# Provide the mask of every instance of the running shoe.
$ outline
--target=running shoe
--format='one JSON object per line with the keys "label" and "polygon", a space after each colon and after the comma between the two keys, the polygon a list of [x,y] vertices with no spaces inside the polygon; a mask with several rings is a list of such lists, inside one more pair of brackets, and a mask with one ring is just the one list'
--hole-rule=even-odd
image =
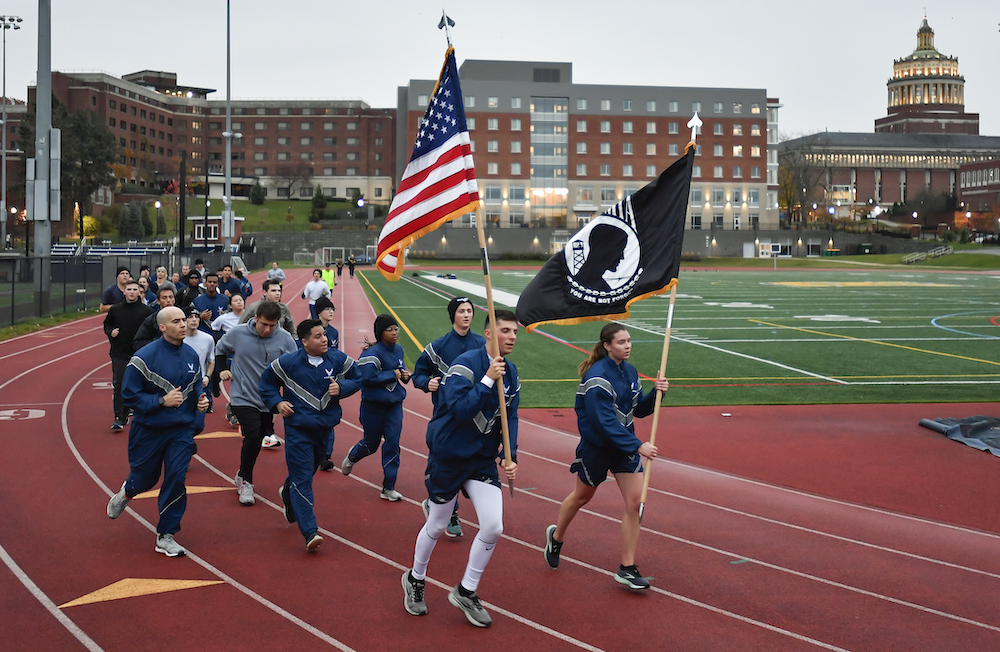
{"label": "running shoe", "polygon": [[557,569],[559,565],[561,549],[563,542],[559,542],[554,539],[554,533],[558,527],[554,524],[547,527],[546,532],[546,544],[544,550],[544,559],[551,569]]}
{"label": "running shoe", "polygon": [[255,501],[253,488],[253,484],[245,481],[241,476],[237,475],[235,479],[238,492],[239,501],[241,505],[249,506],[254,505]]}
{"label": "running shoe", "polygon": [[315,532],[310,535],[306,537],[307,542],[306,545],[307,551],[312,552],[316,551],[320,546],[323,542],[323,538],[317,533]]}
{"label": "running shoe", "polygon": [[429,498],[421,502],[421,506],[425,519],[429,518],[429,514],[430,502]]}
{"label": "running shoe", "polygon": [[125,484],[124,482],[121,488],[110,500],[107,507],[107,513],[110,519],[117,519],[124,511],[130,499],[125,492]]}
{"label": "running shoe", "polygon": [[282,444],[281,440],[275,435],[268,435],[263,438],[262,443],[262,448],[267,449],[274,449],[280,447]]}
{"label": "running shoe", "polygon": [[408,570],[403,573],[401,582],[404,590],[404,607],[409,614],[419,616],[428,614],[424,596],[425,590],[425,580],[417,580],[412,577],[412,570]]}
{"label": "running shoe", "polygon": [[295,523],[297,519],[290,498],[287,486],[283,484],[279,488],[279,494],[284,510],[284,517],[288,523]]}
{"label": "running shoe", "polygon": [[341,467],[341,471],[345,476],[349,476],[352,470],[355,463],[350,459],[349,454],[344,458]]}
{"label": "running shoe", "polygon": [[635,590],[645,590],[650,588],[650,582],[642,576],[635,564],[627,566],[620,565],[619,569],[615,575],[615,580],[630,589]]}
{"label": "running shoe", "polygon": [[334,463],[327,457],[319,466],[319,470],[328,472],[333,470],[335,467]]}
{"label": "running shoe", "polygon": [[451,538],[455,538],[462,537],[464,533],[461,526],[458,515],[453,513],[446,529],[446,535]]}
{"label": "running shoe", "polygon": [[169,557],[179,557],[186,555],[186,550],[174,540],[173,534],[157,534],[155,551],[164,554]]}
{"label": "running shoe", "polygon": [[477,594],[473,591],[468,595],[463,595],[461,589],[461,585],[456,585],[449,593],[449,602],[454,606],[462,611],[470,623],[478,627],[489,627],[492,623],[492,618],[482,606]]}
{"label": "running shoe", "polygon": [[123,429],[124,425],[123,423],[116,419],[113,423],[111,427],[111,430],[115,431],[119,431]]}
{"label": "running shoe", "polygon": [[392,502],[397,502],[402,499],[402,495],[398,492],[393,489],[387,489],[383,488],[380,494],[380,497],[385,500]]}

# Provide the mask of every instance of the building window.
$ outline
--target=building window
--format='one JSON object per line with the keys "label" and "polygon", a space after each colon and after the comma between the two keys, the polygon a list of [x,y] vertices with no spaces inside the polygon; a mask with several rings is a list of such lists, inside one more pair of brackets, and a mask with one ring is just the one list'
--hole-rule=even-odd
{"label": "building window", "polygon": [[725,205],[725,193],[723,188],[715,187],[712,190],[712,206],[721,207]]}
{"label": "building window", "polygon": [[678,122],[668,122],[668,134],[674,135],[678,134]]}
{"label": "building window", "polygon": [[633,133],[633,122],[631,121],[624,121],[623,124],[623,133]]}
{"label": "building window", "polygon": [[[466,95],[464,98],[465,108],[475,108],[475,96]],[[426,104],[426,99],[424,103]]]}
{"label": "building window", "polygon": [[723,103],[721,102],[714,102],[713,106],[714,112],[714,113],[719,114],[723,112]]}
{"label": "building window", "polygon": [[516,154],[522,153],[521,141],[511,141],[510,145],[511,153]]}
{"label": "building window", "polygon": [[[313,123],[311,122],[301,122],[300,125],[300,130],[307,131],[311,131],[313,127]],[[235,129],[235,124],[234,127]]]}
{"label": "building window", "polygon": [[323,125],[323,130],[327,131],[331,131],[336,130],[336,127],[337,123],[335,122],[324,122]]}
{"label": "building window", "polygon": [[701,111],[701,102],[699,101],[693,101],[691,105],[692,109],[692,113],[700,113]]}
{"label": "building window", "polygon": [[587,120],[577,120],[576,125],[576,131],[579,133],[585,133],[587,130]]}
{"label": "building window", "polygon": [[277,160],[280,161],[288,161],[290,157],[288,152],[278,152],[277,155]]}
{"label": "building window", "polygon": [[300,152],[300,160],[306,160],[310,161],[314,159],[314,156],[312,152]]}
{"label": "building window", "polygon": [[279,114],[282,115],[289,115],[290,113],[290,109],[286,107],[281,107],[283,108],[279,108]]}
{"label": "building window", "polygon": [[593,205],[593,187],[578,187],[577,192],[577,203],[582,204]]}
{"label": "building window", "polygon": [[694,165],[692,168],[692,177],[695,178],[699,178],[702,176],[701,173],[701,166],[699,165]]}
{"label": "building window", "polygon": [[254,174],[258,176],[266,176],[267,174],[267,168],[265,167],[258,167],[254,168]]}
{"label": "building window", "polygon": [[724,214],[719,212],[713,212],[713,222],[720,230],[723,226],[724,222]]}
{"label": "building window", "polygon": [[486,186],[484,189],[484,201],[487,203],[493,203],[497,204],[501,203],[503,199],[502,194],[502,188],[499,186],[493,185],[495,186]]}
{"label": "building window", "polygon": [[207,224],[195,222],[194,237],[195,241],[218,240],[219,234],[219,224]]}
{"label": "building window", "polygon": [[646,165],[646,177],[653,178],[657,176],[656,171],[656,165]]}
{"label": "building window", "polygon": [[498,97],[496,96],[489,96],[488,99],[488,108],[497,108],[498,106]]}
{"label": "building window", "polygon": [[584,98],[578,98],[577,101],[577,110],[586,110],[587,108],[587,100]]}
{"label": "building window", "polygon": [[323,160],[326,161],[333,161],[337,160],[337,157],[336,152],[324,152],[323,155]]}
{"label": "building window", "polygon": [[610,111],[611,107],[611,103],[610,99],[602,99],[601,102],[601,110],[604,111]]}
{"label": "building window", "polygon": [[713,177],[716,178],[723,178],[723,167],[721,166],[714,166],[713,171]]}
{"label": "building window", "polygon": [[756,124],[752,124],[754,125],[751,125],[751,136],[756,137],[760,137],[761,133],[760,125]]}
{"label": "building window", "polygon": [[600,145],[600,153],[603,155],[610,155],[610,142],[601,142]]}
{"label": "building window", "polygon": [[473,117],[467,117],[466,121],[468,130],[475,130],[475,118]]}
{"label": "building window", "polygon": [[734,166],[733,171],[733,178],[739,179],[743,177],[742,166]]}
{"label": "building window", "polygon": [[742,189],[738,188],[734,188],[732,192],[732,205],[737,206],[742,203]]}
{"label": "building window", "polygon": [[690,203],[696,205],[700,205],[702,201],[702,191],[701,187],[691,188]]}
{"label": "building window", "polygon": [[742,124],[733,124],[732,135],[735,136],[743,136],[743,129]]}
{"label": "building window", "polygon": [[647,112],[655,112],[656,110],[656,101],[652,100],[647,100],[646,103],[646,108]]}
{"label": "building window", "polygon": [[488,130],[493,131],[498,130],[498,118],[488,118]]}
{"label": "building window", "polygon": [[255,122],[254,125],[254,129],[257,130],[267,130],[268,126],[268,122]]}
{"label": "building window", "polygon": [[742,112],[742,104],[740,103],[734,103],[733,106],[733,113],[736,114],[741,114]]}
{"label": "building window", "polygon": [[713,156],[718,157],[723,157],[723,145],[719,144],[715,144],[713,147]]}
{"label": "building window", "polygon": [[346,160],[352,161],[356,161],[360,160],[360,156],[358,152],[347,152],[346,155]]}
{"label": "building window", "polygon": [[498,164],[495,162],[489,162],[487,165],[487,174],[492,175],[498,175]]}
{"label": "building window", "polygon": [[649,134],[655,134],[656,132],[656,123],[652,121],[648,121],[646,124],[646,133]]}
{"label": "building window", "polygon": [[313,197],[313,188],[310,184],[309,186],[304,186],[299,189],[299,197]]}
{"label": "building window", "polygon": [[378,187],[374,188],[374,196],[377,197],[382,197],[383,195],[383,188],[381,187]]}
{"label": "building window", "polygon": [[511,108],[516,109],[520,109],[521,107],[521,98],[519,97],[512,97],[511,100]]}
{"label": "building window", "polygon": [[349,146],[360,146],[360,138],[356,137],[349,137],[347,138],[346,139],[346,145]]}
{"label": "building window", "polygon": [[713,135],[720,136],[724,136],[724,125],[721,123],[715,123],[713,126]]}
{"label": "building window", "polygon": [[623,143],[623,155],[632,155],[633,153],[633,147],[632,143]]}
{"label": "building window", "polygon": [[601,176],[610,176],[610,165],[608,164],[602,164],[600,167],[600,172]]}
{"label": "building window", "polygon": [[522,131],[522,123],[520,118],[512,118],[511,121],[511,125],[510,127],[511,131]]}
{"label": "building window", "polygon": [[426,107],[429,101],[429,95],[425,94],[418,94],[417,99],[417,103],[419,107]]}
{"label": "building window", "polygon": [[326,146],[336,146],[337,142],[337,141],[336,137],[324,137],[323,140],[323,145]]}
{"label": "building window", "polygon": [[303,146],[309,146],[313,145],[313,138],[311,137],[300,137],[300,145]]}
{"label": "building window", "polygon": [[742,157],[743,155],[743,146],[741,145],[734,145],[733,148],[733,157]]}
{"label": "building window", "polygon": [[754,179],[759,179],[760,177],[760,172],[761,168],[758,166],[752,166],[751,169],[751,178]]}
{"label": "building window", "polygon": [[512,176],[521,176],[521,163],[515,162],[510,164],[510,172]]}
{"label": "building window", "polygon": [[761,153],[760,146],[754,145],[752,146],[751,147],[751,157],[760,157]]}
{"label": "building window", "polygon": [[277,144],[280,145],[285,146],[290,145],[291,141],[292,140],[288,137],[278,137],[277,140]]}
{"label": "building window", "polygon": [[254,145],[257,146],[266,146],[267,144],[267,138],[265,137],[255,137],[254,140]]}
{"label": "building window", "polygon": [[587,142],[576,142],[576,153],[584,156],[587,152]]}
{"label": "building window", "polygon": [[649,155],[656,155],[656,144],[654,143],[648,143],[646,146],[646,154]]}
{"label": "building window", "polygon": [[488,146],[487,151],[490,153],[498,153],[498,140],[488,140]]}
{"label": "building window", "polygon": [[[334,168],[323,168],[323,176],[337,176],[337,168],[333,167]],[[336,189],[331,189],[332,191],[329,196],[336,196]]]}
{"label": "building window", "polygon": [[631,164],[623,165],[623,177],[633,177],[633,167]]}
{"label": "building window", "polygon": [[587,168],[586,164],[579,163],[576,167],[576,172],[577,176],[585,176],[587,172]]}
{"label": "building window", "polygon": [[632,111],[632,105],[633,107],[632,100],[630,99],[625,99],[627,100],[623,100],[623,111]]}
{"label": "building window", "polygon": [[346,130],[349,131],[358,131],[359,129],[359,123],[357,122],[347,122],[346,125]]}
{"label": "building window", "polygon": [[346,170],[346,176],[358,176],[359,174],[359,169],[355,167],[348,167]]}
{"label": "building window", "polygon": [[277,129],[280,131],[285,131],[290,130],[291,123],[289,122],[283,121],[279,121],[277,124]]}
{"label": "building window", "polygon": [[751,114],[760,114],[760,105],[755,103],[751,105]]}
{"label": "building window", "polygon": [[611,133],[611,121],[601,121],[600,126],[601,133]]}
{"label": "building window", "polygon": [[254,155],[254,160],[259,161],[266,161],[268,156],[267,152],[256,152]]}
{"label": "building window", "polygon": [[668,156],[677,156],[679,147],[677,143],[672,143],[668,145]]}
{"label": "building window", "polygon": [[749,206],[754,207],[759,207],[759,190],[755,188],[750,188],[747,193],[747,202]]}

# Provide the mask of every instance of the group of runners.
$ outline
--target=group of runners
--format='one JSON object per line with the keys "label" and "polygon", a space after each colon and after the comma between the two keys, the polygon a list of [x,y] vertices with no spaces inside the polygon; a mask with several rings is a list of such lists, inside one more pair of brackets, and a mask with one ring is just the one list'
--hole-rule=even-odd
{"label": "group of runners", "polygon": [[[121,379],[116,381],[116,425],[120,408],[135,410],[129,433],[129,476],[107,506],[108,517],[118,518],[133,497],[154,487],[163,468],[156,550],[174,558],[186,552],[174,539],[186,504],[184,477],[211,402],[212,374],[228,382],[232,414],[243,435],[239,470],[234,479],[240,505],[254,505],[253,468],[266,437],[274,437],[274,414],[283,418],[288,475],[279,489],[285,520],[297,524],[308,551],[313,552],[324,542],[315,519],[313,481],[316,471],[330,471],[335,428],[342,418],[340,400],[360,391],[361,439],[350,448],[339,469],[345,476],[380,447],[383,477],[379,497],[394,503],[404,498],[396,489],[406,383],[432,395],[433,412],[426,433],[428,456],[424,475],[427,498],[420,502],[426,519],[415,540],[412,566],[401,575],[404,609],[412,615],[426,615],[425,580],[432,553],[441,536],[462,537],[458,498],[461,493],[472,505],[479,523],[462,579],[447,596],[474,626],[487,627],[493,622],[478,598],[479,583],[503,531],[502,478],[512,482],[517,474],[518,407],[521,387],[515,365],[509,358],[517,342],[518,322],[515,313],[497,309],[493,324],[487,315],[481,335],[473,331],[474,305],[468,297],[454,297],[446,307],[453,328],[426,346],[411,371],[405,366],[396,318],[386,314],[376,316],[372,339],[356,361],[339,350],[339,335],[331,323],[334,305],[322,290],[324,270],[315,270],[301,297],[310,300],[310,317],[294,326],[280,297],[284,273],[274,263],[260,301],[244,309],[214,345],[214,356],[206,356],[190,341],[208,321],[195,307],[186,311],[164,303],[152,317],[161,336],[134,352],[124,365],[115,361],[115,339],[124,333],[111,334],[113,370],[122,367]],[[575,487],[562,503],[556,522],[544,531],[544,562],[556,570],[569,525],[611,471],[624,497],[621,562],[614,579],[638,592],[651,586],[635,566],[643,458],[656,458],[656,447],[635,437],[633,419],[653,413],[657,394],[668,390],[667,380],[657,377],[653,391],[644,393],[636,370],[629,362],[632,341],[624,325],[608,323],[588,359],[581,364],[575,407],[581,438],[570,470],[577,475]],[[501,410],[506,412],[510,451],[503,451]],[[126,301],[140,290],[136,281],[126,281],[123,292]],[[111,311],[119,317],[126,312],[118,306]]]}

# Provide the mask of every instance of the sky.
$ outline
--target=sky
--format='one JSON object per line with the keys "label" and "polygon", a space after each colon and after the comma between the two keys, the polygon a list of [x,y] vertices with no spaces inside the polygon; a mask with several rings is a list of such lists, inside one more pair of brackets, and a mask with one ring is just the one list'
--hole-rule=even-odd
{"label": "sky", "polygon": [[[761,88],[780,100],[779,131],[784,138],[824,131],[873,132],[874,120],[886,114],[887,85],[894,59],[905,57],[916,48],[916,33],[925,15],[935,32],[935,45],[942,54],[958,57],[960,72],[966,79],[966,111],[980,114],[982,135],[1000,136],[1000,3],[996,0],[924,0],[920,3],[897,0],[700,0],[696,2],[507,0],[503,2],[452,0],[444,7],[457,25],[450,32],[460,66],[465,59],[487,59],[572,62],[575,83],[742,88]],[[446,48],[445,31],[436,29],[442,5],[408,0],[345,3],[326,0],[231,0],[232,99],[288,98],[361,99],[374,107],[395,107],[397,88],[412,79],[435,79]],[[179,84],[219,89],[209,98],[226,99],[226,0],[52,0],[52,69],[71,71],[102,71],[118,76],[144,69],[177,72]],[[38,0],[4,0],[0,11],[24,18],[19,31],[6,30],[6,87],[9,96],[24,100],[37,75]]]}

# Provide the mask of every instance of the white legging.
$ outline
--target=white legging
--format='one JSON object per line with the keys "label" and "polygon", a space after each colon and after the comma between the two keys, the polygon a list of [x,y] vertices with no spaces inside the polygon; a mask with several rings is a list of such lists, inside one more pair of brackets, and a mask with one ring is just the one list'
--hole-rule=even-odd
{"label": "white legging", "polygon": [[[468,590],[475,591],[503,531],[503,495],[501,489],[491,484],[475,480],[466,480],[463,486],[471,501],[476,512],[480,528],[470,548],[469,559],[461,584]],[[430,500],[428,517],[416,540],[412,576],[418,580],[424,580],[431,555],[438,540],[445,530],[451,517],[455,501],[454,499],[445,504],[437,504]]]}

